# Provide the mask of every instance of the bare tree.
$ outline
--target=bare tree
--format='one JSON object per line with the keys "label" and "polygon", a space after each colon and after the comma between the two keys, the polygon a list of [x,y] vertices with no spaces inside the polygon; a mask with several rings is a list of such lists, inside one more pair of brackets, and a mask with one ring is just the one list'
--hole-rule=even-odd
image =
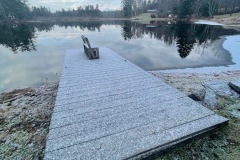
{"label": "bare tree", "polygon": [[203,4],[203,0],[195,0],[194,3],[195,9],[195,13],[197,17],[199,17],[201,8],[202,8]]}
{"label": "bare tree", "polygon": [[210,17],[212,18],[213,17],[215,10],[216,12],[217,6],[217,2],[216,4],[215,0],[205,0],[206,5],[207,3],[209,16]]}
{"label": "bare tree", "polygon": [[133,0],[133,5],[132,6],[134,14],[135,17],[137,14],[137,0]]}

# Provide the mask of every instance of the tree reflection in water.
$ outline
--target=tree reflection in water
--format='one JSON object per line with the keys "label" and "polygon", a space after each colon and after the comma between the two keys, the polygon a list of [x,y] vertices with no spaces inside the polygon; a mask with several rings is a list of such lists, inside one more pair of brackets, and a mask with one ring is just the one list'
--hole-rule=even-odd
{"label": "tree reflection in water", "polygon": [[0,25],[0,44],[1,44],[6,47],[11,49],[14,53],[17,53],[18,51],[22,52],[36,50],[36,48],[34,40],[36,38],[35,35],[35,29],[33,26],[29,25],[19,25],[13,24],[11,25]]}
{"label": "tree reflection in water", "polygon": [[188,24],[180,22],[175,28],[176,40],[176,44],[178,48],[178,52],[180,57],[182,58],[186,58],[190,53],[194,47],[194,45],[196,42],[194,35],[194,30],[192,28],[193,26],[191,25],[190,27]]}
{"label": "tree reflection in water", "polygon": [[172,23],[160,21],[158,22],[151,22],[151,24],[140,24],[136,22],[128,21],[96,21],[74,22],[61,22],[61,21],[57,23],[53,22],[43,23],[36,23],[4,25],[0,25],[0,44],[10,49],[15,53],[28,51],[28,52],[36,50],[35,40],[37,37],[36,33],[44,31],[49,32],[54,29],[55,24],[56,25],[67,28],[70,27],[75,28],[79,27],[82,31],[87,30],[91,32],[101,32],[101,27],[104,25],[110,25],[121,26],[123,40],[142,39],[146,34],[151,38],[157,39],[162,41],[168,45],[176,45],[180,57],[185,58],[189,55],[196,45],[206,46],[216,40],[221,36],[239,34],[239,32],[235,30],[231,29],[225,29],[220,26],[197,25],[184,22]]}
{"label": "tree reflection in water", "polygon": [[124,21],[122,25],[122,35],[124,39],[125,40],[130,40],[133,36],[132,25],[131,21]]}
{"label": "tree reflection in water", "polygon": [[178,49],[177,49],[180,57],[185,58],[189,55],[196,45],[200,46],[201,44],[203,47],[203,49],[208,45],[219,38],[220,36],[231,35],[239,34],[240,32],[232,29],[224,29],[223,27],[219,26],[200,25],[183,22],[182,21],[178,22],[171,23],[162,21],[162,22],[158,21],[160,22],[154,22],[154,27],[153,25],[153,21],[150,26],[146,25],[142,25],[138,24],[138,25],[134,24],[137,22],[132,22],[124,23],[124,26],[122,26],[124,39],[127,40],[135,38],[142,38],[144,34],[145,35],[149,35],[152,38],[158,39],[169,45],[176,45]]}

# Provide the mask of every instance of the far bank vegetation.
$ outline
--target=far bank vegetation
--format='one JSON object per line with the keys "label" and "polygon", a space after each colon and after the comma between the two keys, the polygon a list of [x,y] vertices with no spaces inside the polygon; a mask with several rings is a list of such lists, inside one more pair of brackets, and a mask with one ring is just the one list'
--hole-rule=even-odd
{"label": "far bank vegetation", "polygon": [[26,0],[0,0],[0,21],[32,20],[51,19],[59,20],[66,19],[86,19],[113,18],[130,18],[135,17],[143,13],[154,10],[156,12],[150,17],[155,18],[160,18],[173,17],[183,19],[195,17],[195,18],[210,17],[211,19],[214,15],[229,14],[230,17],[234,13],[240,12],[240,0],[121,0],[121,6],[119,10],[112,10],[104,11],[100,10],[99,5],[92,5],[82,6],[80,5],[76,8],[68,9],[68,10],[60,8],[56,11],[52,11],[45,6],[35,7],[31,7],[26,4],[28,4]]}

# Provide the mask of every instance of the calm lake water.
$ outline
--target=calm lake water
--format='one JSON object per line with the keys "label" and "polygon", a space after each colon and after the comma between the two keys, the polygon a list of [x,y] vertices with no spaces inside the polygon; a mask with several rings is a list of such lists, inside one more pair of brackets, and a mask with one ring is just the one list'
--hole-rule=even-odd
{"label": "calm lake water", "polygon": [[224,49],[222,45],[227,35],[240,35],[240,32],[230,29],[225,29],[220,26],[215,26],[201,25],[182,23],[152,22],[149,24],[140,24],[128,21],[115,21],[99,22],[60,23],[56,24],[50,23],[36,23],[17,25],[0,25],[0,65],[1,69],[0,74],[0,91],[31,86],[39,86],[47,83],[58,82],[60,78],[62,62],[63,64],[64,52],[68,49],[78,49],[82,48],[82,42],[81,35],[85,35],[93,43],[98,46],[102,46],[107,47],[116,52],[128,60],[134,63],[145,70],[158,70],[188,68],[196,68],[214,66],[225,66],[234,65],[231,53]]}

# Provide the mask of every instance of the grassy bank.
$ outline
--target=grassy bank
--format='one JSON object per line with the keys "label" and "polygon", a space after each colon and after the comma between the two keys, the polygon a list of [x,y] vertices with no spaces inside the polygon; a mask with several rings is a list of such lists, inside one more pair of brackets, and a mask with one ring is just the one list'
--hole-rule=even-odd
{"label": "grassy bank", "polygon": [[221,109],[215,110],[218,114],[223,116],[229,119],[229,124],[218,129],[214,132],[203,137],[194,140],[190,143],[184,146],[178,148],[166,154],[156,158],[156,160],[181,159],[208,159],[215,160],[213,159],[231,160],[235,160],[239,159],[240,155],[240,118],[234,117],[231,113],[234,107],[240,110],[240,101],[236,99],[230,99],[226,97],[224,98],[220,98],[218,102],[218,107]]}
{"label": "grassy bank", "polygon": [[[190,143],[184,146],[181,146],[173,150],[162,156],[156,157],[156,160],[165,160],[172,159],[176,160],[181,159],[187,160],[194,159],[209,159],[213,160],[215,159],[230,160],[234,160],[239,159],[240,155],[240,98],[235,98],[219,96],[214,111],[223,116],[229,119],[229,124],[218,129],[211,134],[206,135],[201,138],[197,138]],[[240,79],[240,71],[236,71],[232,72],[208,73],[195,74],[197,73],[189,73],[185,74],[179,73],[159,73],[154,75],[164,80],[170,85],[176,88],[182,92],[188,95],[192,93],[196,93],[196,91],[200,91],[204,88],[202,84],[209,81],[226,81],[224,82],[232,81]]]}
{"label": "grassy bank", "polygon": [[220,23],[226,25],[223,27],[228,28],[234,29],[240,31],[240,13],[234,13],[234,15],[233,13],[231,17],[230,14],[221,15],[213,16],[215,17],[209,20]]}
{"label": "grassy bank", "polygon": [[22,89],[0,94],[0,160],[10,160],[17,159],[22,160],[39,159],[43,159],[46,140],[50,123],[51,116],[55,101],[56,93],[58,87],[57,83],[53,85],[45,86],[38,88],[30,88]]}

